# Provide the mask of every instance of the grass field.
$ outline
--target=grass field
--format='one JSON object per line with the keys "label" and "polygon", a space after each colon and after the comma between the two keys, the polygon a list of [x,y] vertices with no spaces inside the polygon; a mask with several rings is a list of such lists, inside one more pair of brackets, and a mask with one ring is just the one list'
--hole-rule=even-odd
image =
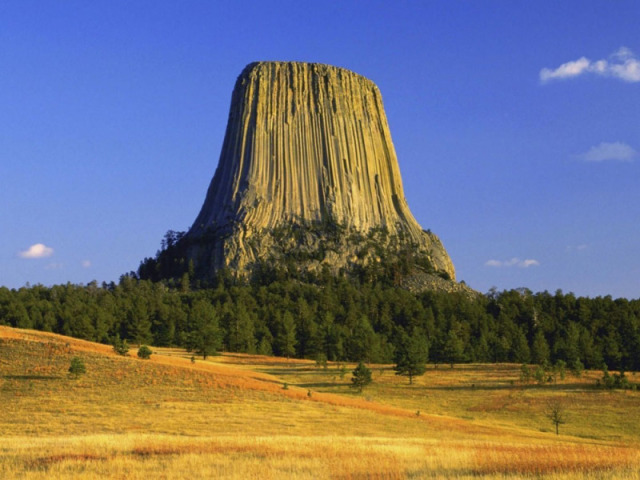
{"label": "grass field", "polygon": [[[606,391],[592,387],[601,372],[588,372],[580,379],[570,377],[551,385],[520,384],[518,365],[465,365],[430,368],[411,385],[386,365],[372,365],[374,383],[360,395],[349,387],[353,364],[316,367],[314,362],[235,354],[226,354],[192,363],[186,351],[158,348],[150,360],[116,356],[110,347],[46,333],[0,327],[0,478],[49,479],[96,478],[140,479],[225,478],[236,479],[325,478],[348,479],[460,478],[640,479],[640,392]],[[550,399],[561,399],[569,416],[558,437],[543,412]],[[88,372],[75,380],[66,373],[72,357],[82,357]]]}

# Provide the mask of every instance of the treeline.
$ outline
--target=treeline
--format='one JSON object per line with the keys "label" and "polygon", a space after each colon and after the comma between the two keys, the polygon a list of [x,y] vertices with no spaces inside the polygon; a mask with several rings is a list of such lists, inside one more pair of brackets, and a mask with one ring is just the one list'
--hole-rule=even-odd
{"label": "treeline", "polygon": [[0,288],[0,324],[48,331],[99,342],[112,343],[116,337],[138,344],[200,348],[202,341],[227,351],[313,358],[323,356],[330,360],[393,362],[397,351],[406,347],[407,338],[424,346],[432,363],[492,362],[553,363],[562,360],[568,365],[631,371],[640,370],[640,300],[613,299],[609,297],[577,298],[571,293],[533,293],[527,290],[494,291],[475,297],[463,294],[427,292],[419,294],[381,284],[358,284],[343,278],[329,278],[323,285],[307,284],[292,280],[274,282],[268,285],[242,285],[222,275],[214,288],[191,291],[188,280],[176,288],[126,275],[118,283],[81,285],[29,286],[18,289]]}

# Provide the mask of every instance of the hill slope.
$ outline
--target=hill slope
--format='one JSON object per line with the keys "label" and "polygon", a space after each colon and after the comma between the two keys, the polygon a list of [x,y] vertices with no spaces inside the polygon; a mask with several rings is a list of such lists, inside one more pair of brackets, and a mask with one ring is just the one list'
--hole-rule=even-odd
{"label": "hill slope", "polygon": [[[183,352],[164,350],[172,355],[153,355],[150,361],[116,356],[110,347],[52,334],[0,327],[1,401],[4,407],[0,413],[1,478],[58,478],[146,478],[161,471],[165,478],[396,478],[437,476],[463,478],[492,478],[498,474],[517,477],[531,473],[553,473],[579,479],[584,470],[609,472],[605,478],[625,478],[638,473],[639,451],[633,444],[554,435],[533,430],[421,413],[393,405],[388,395],[374,401],[351,394],[321,393],[322,385],[283,388],[281,374],[301,385],[328,375],[309,362],[226,354],[213,362],[197,360],[194,365]],[[75,380],[66,375],[71,358],[76,356],[83,358],[88,372]]]}

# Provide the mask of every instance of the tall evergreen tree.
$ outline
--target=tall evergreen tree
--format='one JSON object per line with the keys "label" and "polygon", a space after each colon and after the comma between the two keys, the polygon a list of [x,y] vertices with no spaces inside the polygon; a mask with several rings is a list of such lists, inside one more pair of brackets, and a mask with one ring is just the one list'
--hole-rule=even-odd
{"label": "tall evergreen tree", "polygon": [[287,311],[279,320],[277,326],[277,330],[275,338],[275,343],[277,347],[279,354],[288,358],[295,355],[296,351],[295,349],[297,341],[296,338],[296,329],[295,322],[291,313]]}
{"label": "tall evergreen tree", "polygon": [[531,359],[535,364],[542,365],[550,361],[550,349],[544,334],[540,329],[535,334],[531,351]]}
{"label": "tall evergreen tree", "polygon": [[426,370],[426,364],[428,360],[428,345],[426,337],[419,329],[415,329],[410,337],[406,332],[402,331],[400,345],[396,346],[395,365],[394,369],[397,375],[407,376],[409,379],[409,384],[412,384],[413,377],[422,375]]}
{"label": "tall evergreen tree", "polygon": [[211,355],[215,355],[221,345],[221,334],[219,327],[218,315],[211,303],[204,299],[199,299],[194,302],[189,315],[189,330],[186,340],[186,347],[188,351],[201,355],[205,359]]}
{"label": "tall evergreen tree", "polygon": [[346,341],[346,351],[349,358],[356,361],[375,360],[379,359],[379,343],[377,340],[376,335],[367,318],[363,314],[356,323]]}
{"label": "tall evergreen tree", "polygon": [[444,346],[444,360],[453,368],[454,364],[463,361],[464,357],[464,346],[461,340],[458,336],[455,330],[453,328],[448,332]]}

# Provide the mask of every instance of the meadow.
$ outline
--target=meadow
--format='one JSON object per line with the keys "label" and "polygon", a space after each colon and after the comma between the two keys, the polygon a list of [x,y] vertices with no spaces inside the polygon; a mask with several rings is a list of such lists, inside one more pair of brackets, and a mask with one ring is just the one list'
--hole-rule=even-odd
{"label": "meadow", "polygon": [[[600,390],[593,385],[602,372],[592,371],[544,385],[519,381],[520,365],[500,364],[432,366],[410,386],[406,377],[395,376],[391,365],[372,365],[373,383],[360,394],[350,387],[353,364],[329,363],[326,368],[311,361],[226,353],[192,362],[190,354],[181,350],[155,348],[150,360],[137,359],[133,348],[128,357],[116,356],[111,347],[47,333],[0,327],[0,478],[37,479],[107,478],[128,479],[172,479],[217,478],[241,479],[320,478],[353,479],[462,478],[640,479],[640,392],[625,390]],[[558,436],[544,412],[550,400],[560,401],[568,416]],[[75,379],[67,374],[72,357],[82,357],[87,372]]]}

